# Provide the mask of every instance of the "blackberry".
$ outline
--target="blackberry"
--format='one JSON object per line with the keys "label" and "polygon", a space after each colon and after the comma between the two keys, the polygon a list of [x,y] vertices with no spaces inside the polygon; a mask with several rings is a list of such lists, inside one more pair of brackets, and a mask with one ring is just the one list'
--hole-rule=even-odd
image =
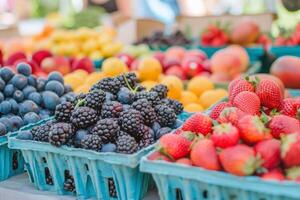
{"label": "blackberry", "polygon": [[131,154],[136,152],[138,149],[138,145],[135,139],[132,137],[128,135],[124,135],[119,137],[118,136],[116,143],[117,147],[116,151],[119,153]]}
{"label": "blackberry", "polygon": [[98,121],[91,131],[92,133],[93,134],[98,135],[101,139],[103,143],[106,143],[114,141],[120,129],[119,124],[118,126],[118,121],[114,119],[110,119],[108,118],[106,119],[102,119]]}
{"label": "blackberry", "polygon": [[179,114],[183,111],[183,105],[178,101],[172,99],[166,98],[162,100],[161,101],[160,103],[168,106],[174,110],[177,116]]}
{"label": "blackberry", "polygon": [[74,131],[71,124],[60,122],[58,123],[56,123],[51,126],[49,134],[49,140],[50,144],[54,145],[55,146],[59,147],[67,143],[74,133]]}
{"label": "blackberry", "polygon": [[51,127],[53,124],[53,122],[46,122],[48,123],[38,126],[34,127],[31,129],[32,137],[34,141],[49,142],[49,134]]}
{"label": "blackberry", "polygon": [[118,132],[117,137],[117,138],[125,135],[129,135],[129,134],[121,130],[121,131]]}
{"label": "blackberry", "polygon": [[48,167],[46,167],[44,171],[45,172],[46,184],[51,185],[53,185],[53,180]]}
{"label": "blackberry", "polygon": [[109,194],[110,197],[117,198],[117,194],[115,186],[113,179],[114,178],[108,178],[108,182]]}
{"label": "blackberry", "polygon": [[73,110],[74,110],[74,106],[71,102],[67,102],[67,101],[57,105],[55,111],[55,119],[58,121],[65,122],[69,122],[70,120],[71,115]]}
{"label": "blackberry", "polygon": [[142,149],[149,146],[150,145],[154,143],[154,134],[152,130],[149,127],[145,126],[141,126],[144,127],[140,129],[140,133],[139,134],[141,138],[138,145],[140,150],[141,149]]}
{"label": "blackberry", "polygon": [[106,96],[105,92],[101,90],[94,90],[90,92],[86,95],[85,100],[85,106],[92,108],[99,111],[100,110],[101,110],[102,105],[105,100]]}
{"label": "blackberry", "polygon": [[100,90],[98,89],[105,91],[105,92],[109,92],[115,94],[116,94],[121,86],[121,82],[120,81],[116,81],[114,78],[106,77],[108,78],[104,78],[97,83],[93,85],[91,89],[89,90],[91,91],[96,90]]}
{"label": "blackberry", "polygon": [[123,107],[122,104],[116,101],[107,101],[109,102],[105,102],[102,107],[101,116],[103,118],[117,118],[119,117],[121,112],[123,111]]}
{"label": "blackberry", "polygon": [[[114,78],[121,82],[122,86],[124,86],[130,89],[135,89],[136,85],[138,81],[136,74],[132,72],[124,74],[123,74],[119,76],[115,77],[117,78]],[[129,87],[128,85],[129,83]]]}
{"label": "blackberry", "polygon": [[86,128],[94,124],[97,120],[97,111],[89,107],[78,107],[77,109],[76,107],[72,113],[70,120],[73,125],[77,128],[79,129],[84,128]]}
{"label": "blackberry", "polygon": [[74,97],[72,101],[73,105],[76,105],[77,104],[79,100],[85,99],[86,95],[87,94],[81,93],[80,94]]}
{"label": "blackberry", "polygon": [[168,91],[168,87],[162,84],[159,84],[150,89],[150,92],[156,92],[161,100],[162,99],[163,99],[167,97],[167,94],[169,90]]}
{"label": "blackberry", "polygon": [[161,126],[172,126],[176,121],[177,117],[173,109],[168,107],[169,106],[163,105],[157,105],[155,108],[156,113],[157,115],[158,121]]}
{"label": "blackberry", "polygon": [[160,96],[159,98],[158,93],[154,92],[140,91],[142,92],[137,92],[135,95],[135,100],[143,99],[147,99],[151,104],[153,106],[157,105],[158,103],[159,105],[160,100]]}
{"label": "blackberry", "polygon": [[75,185],[73,176],[70,174],[69,170],[66,170],[64,174],[65,175],[64,186],[64,190],[72,192],[75,192]]}
{"label": "blackberry", "polygon": [[81,142],[81,146],[82,148],[91,150],[100,151],[102,147],[102,142],[101,138],[97,135],[94,135],[90,134],[85,136],[84,137]]}
{"label": "blackberry", "polygon": [[132,108],[136,109],[136,110],[140,111],[140,112],[143,117],[144,123],[147,125],[151,126],[156,120],[157,119],[156,114],[154,109],[151,105],[149,101],[146,99],[140,99],[138,100],[132,104]]}
{"label": "blackberry", "polygon": [[128,109],[130,110],[123,111],[119,119],[120,121],[121,129],[125,131],[126,132],[130,133],[134,133],[138,131],[139,131],[141,125],[143,120],[143,118],[140,112],[134,109]]}

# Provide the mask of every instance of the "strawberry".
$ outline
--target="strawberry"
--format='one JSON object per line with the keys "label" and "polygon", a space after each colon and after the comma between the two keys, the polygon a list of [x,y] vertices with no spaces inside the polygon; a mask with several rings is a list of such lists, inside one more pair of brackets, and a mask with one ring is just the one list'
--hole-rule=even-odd
{"label": "strawberry", "polygon": [[231,105],[231,104],[227,102],[220,102],[220,103],[214,106],[209,115],[213,120],[216,120],[219,116],[221,112],[222,112],[224,108],[232,106]]}
{"label": "strawberry", "polygon": [[269,124],[269,127],[273,136],[273,137],[278,139],[283,134],[288,134],[297,132],[300,133],[300,123],[297,119],[284,115],[277,115],[273,117]]}
{"label": "strawberry", "polygon": [[241,92],[245,91],[254,92],[254,86],[249,82],[243,78],[237,77],[239,78],[237,78],[230,82],[228,89],[229,93],[229,102],[231,102],[232,103],[235,97]]}
{"label": "strawberry", "polygon": [[173,159],[173,161],[186,156],[189,154],[190,150],[191,141],[190,141],[184,137],[174,134],[165,134],[159,139],[158,148],[161,153]]}
{"label": "strawberry", "polygon": [[282,136],[281,141],[282,139],[281,150],[281,157],[285,166],[285,167],[289,168],[290,167],[299,166],[300,164],[300,134],[298,133],[293,133],[291,134]]}
{"label": "strawberry", "polygon": [[183,125],[182,128],[183,131],[190,131],[195,133],[200,134],[206,135],[212,131],[212,121],[209,116],[205,115],[201,113],[197,113],[193,115],[188,119],[186,121]]}
{"label": "strawberry", "polygon": [[300,119],[300,98],[285,98],[282,102],[280,108],[282,114],[299,119]]}
{"label": "strawberry", "polygon": [[280,87],[275,81],[268,79],[263,79],[262,81],[261,79],[256,87],[256,91],[255,91],[257,95],[260,99],[262,105],[268,108],[279,108],[283,99],[283,94]]}
{"label": "strawberry", "polygon": [[187,165],[192,166],[192,163],[190,159],[188,158],[181,158],[177,160],[176,163]]}
{"label": "strawberry", "polygon": [[259,158],[258,160],[255,155],[255,151],[250,147],[242,144],[238,144],[238,145],[227,148],[222,151],[219,156],[220,160],[221,163],[225,171],[238,176],[245,176],[254,174],[254,173],[260,166]]}
{"label": "strawberry", "polygon": [[260,100],[258,96],[255,93],[247,91],[242,91],[244,92],[240,92],[234,99],[233,104],[235,106],[244,112],[250,114],[254,115],[259,113],[260,107]]}
{"label": "strawberry", "polygon": [[163,160],[168,162],[172,162],[171,159],[157,151],[148,156],[148,160]]}
{"label": "strawberry", "polygon": [[236,145],[239,141],[240,137],[239,134],[239,130],[234,126],[230,123],[222,123],[222,124],[215,126],[214,125],[212,136],[211,134],[211,139],[214,143],[216,147],[225,148]]}
{"label": "strawberry", "polygon": [[269,137],[270,136],[269,131],[265,126],[258,116],[247,115],[245,116],[239,120],[238,125],[238,129],[239,127],[241,137],[243,140],[245,142],[249,144],[253,144],[257,142],[261,141]]}
{"label": "strawberry", "polygon": [[300,168],[299,166],[297,167],[293,167],[286,169],[286,173],[287,177],[289,180],[293,180],[297,182],[300,182]]}
{"label": "strawberry", "polygon": [[285,177],[282,171],[283,170],[278,169],[274,169],[270,171],[265,173],[261,176],[262,179],[267,180],[272,180],[281,181],[285,180]]}
{"label": "strawberry", "polygon": [[221,123],[231,123],[236,126],[237,126],[238,122],[239,119],[246,115],[246,113],[245,113],[239,109],[235,107],[226,107],[228,108],[224,108],[217,119],[218,122]]}
{"label": "strawberry", "polygon": [[257,143],[254,147],[254,149],[256,153],[257,156],[258,154],[263,161],[262,167],[269,170],[276,168],[280,163],[280,141],[279,141],[275,139],[267,139],[269,140],[264,140],[260,142]]}
{"label": "strawberry", "polygon": [[220,170],[220,166],[216,149],[212,141],[208,139],[204,139],[197,141],[192,147],[191,153],[190,154],[190,158],[193,164],[193,165],[207,169],[212,170]]}

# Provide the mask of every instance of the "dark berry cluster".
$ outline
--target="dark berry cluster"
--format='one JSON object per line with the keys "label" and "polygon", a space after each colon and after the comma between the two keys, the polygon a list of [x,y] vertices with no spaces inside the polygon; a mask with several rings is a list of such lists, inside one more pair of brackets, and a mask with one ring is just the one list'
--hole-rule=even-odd
{"label": "dark berry cluster", "polygon": [[181,125],[181,121],[177,120],[177,116],[182,110],[182,106],[179,102],[167,98],[168,87],[161,85],[154,86],[149,92],[140,86],[134,73],[129,73],[112,78],[105,78],[95,84],[87,94],[82,94],[68,101],[63,102],[56,107],[55,116],[55,122],[45,124],[30,130],[34,140],[48,142],[56,146],[67,145],[90,150],[106,152],[115,152],[127,154],[131,154],[154,143],[160,137]]}

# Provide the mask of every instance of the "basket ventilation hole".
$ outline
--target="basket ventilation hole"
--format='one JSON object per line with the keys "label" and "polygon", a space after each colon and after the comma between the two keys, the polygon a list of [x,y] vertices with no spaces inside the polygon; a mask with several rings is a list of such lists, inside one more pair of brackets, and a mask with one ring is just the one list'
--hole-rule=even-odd
{"label": "basket ventilation hole", "polygon": [[64,173],[64,190],[72,192],[76,192],[75,189],[75,185],[73,176],[70,174],[69,170],[65,170]]}
{"label": "basket ventilation hole", "polygon": [[206,190],[205,189],[202,193],[202,195],[203,199],[207,199],[208,197],[208,191]]}
{"label": "basket ventilation hole", "polygon": [[229,197],[230,200],[238,200],[237,196],[235,195],[237,194],[230,194]]}
{"label": "basket ventilation hole", "polygon": [[47,161],[45,157],[42,157],[42,161],[43,163],[47,163]]}
{"label": "basket ventilation hole", "polygon": [[89,168],[87,164],[84,165],[86,170],[89,171]]}
{"label": "basket ventilation hole", "polygon": [[45,174],[46,184],[51,185],[53,185],[53,180],[48,167],[46,167],[45,170]]}
{"label": "basket ventilation hole", "polygon": [[175,189],[176,195],[176,200],[183,200],[182,193],[180,189],[178,188]]}
{"label": "basket ventilation hole", "polygon": [[115,186],[115,184],[113,178],[108,178],[107,181],[108,179],[108,184],[109,196],[113,198],[117,198],[117,192]]}
{"label": "basket ventilation hole", "polygon": [[18,152],[14,152],[13,155],[12,160],[12,164],[13,170],[17,170],[18,168]]}
{"label": "basket ventilation hole", "polygon": [[268,199],[262,198],[258,199],[261,200],[266,200]]}

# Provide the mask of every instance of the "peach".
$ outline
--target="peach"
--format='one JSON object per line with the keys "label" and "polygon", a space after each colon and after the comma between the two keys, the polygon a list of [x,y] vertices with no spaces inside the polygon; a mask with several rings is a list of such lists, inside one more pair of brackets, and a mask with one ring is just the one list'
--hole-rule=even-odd
{"label": "peach", "polygon": [[241,60],[241,65],[242,71],[246,71],[247,67],[248,69],[249,61],[249,57],[247,51],[242,46],[236,45],[231,45],[227,47],[226,50],[231,53],[238,56]]}
{"label": "peach", "polygon": [[182,60],[185,54],[185,49],[181,47],[177,46],[172,46],[174,47],[170,47],[166,52],[165,56],[168,58],[174,58],[180,60]]}
{"label": "peach", "polygon": [[234,27],[231,34],[231,39],[232,43],[243,45],[245,45],[245,46],[250,44],[255,43],[260,33],[260,30],[258,25],[253,20],[245,18],[245,19],[240,20]]}
{"label": "peach", "polygon": [[217,83],[221,83],[228,82],[232,79],[231,78],[228,74],[224,73],[215,73],[211,75],[210,78],[213,82]]}
{"label": "peach", "polygon": [[207,56],[205,52],[201,50],[195,49],[193,50],[187,51],[184,56],[184,58],[188,58],[195,57],[201,59],[201,61],[203,61],[207,59]]}

